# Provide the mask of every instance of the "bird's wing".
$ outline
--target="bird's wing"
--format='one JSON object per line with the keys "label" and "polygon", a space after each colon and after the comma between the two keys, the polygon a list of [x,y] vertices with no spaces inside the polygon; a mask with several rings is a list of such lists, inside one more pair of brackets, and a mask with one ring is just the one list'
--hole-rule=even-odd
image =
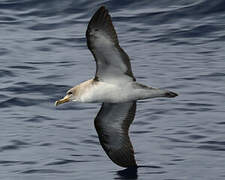
{"label": "bird's wing", "polygon": [[111,81],[116,79],[119,80],[132,81],[136,81],[133,75],[129,58],[125,51],[120,47],[117,36],[116,32],[112,23],[112,21],[107,9],[103,6],[98,9],[89,22],[88,27],[86,32],[87,44],[95,59],[96,63],[96,70],[95,79],[102,81]]}
{"label": "bird's wing", "polygon": [[102,106],[95,119],[95,127],[97,131],[100,143],[107,154],[112,161],[118,165],[124,167],[137,167],[134,155],[134,151],[128,134],[129,127],[133,120],[135,116],[136,108],[136,101],[133,102],[121,103],[110,104],[112,103],[103,103]]}

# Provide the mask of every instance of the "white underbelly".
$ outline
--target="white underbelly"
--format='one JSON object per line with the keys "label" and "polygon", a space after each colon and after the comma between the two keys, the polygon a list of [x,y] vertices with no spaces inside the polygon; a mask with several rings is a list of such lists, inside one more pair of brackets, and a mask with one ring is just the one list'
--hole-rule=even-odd
{"label": "white underbelly", "polygon": [[105,82],[100,82],[95,85],[94,85],[80,97],[80,101],[83,102],[100,102],[117,103],[122,102],[131,101],[133,100],[131,94],[130,95],[131,90],[131,86],[129,85],[125,85],[121,86],[112,84],[104,83]]}
{"label": "white underbelly", "polygon": [[95,84],[94,84],[85,91],[77,101],[84,102],[91,102],[89,103],[96,102],[117,103],[132,101],[136,100],[149,98],[160,97],[164,91],[162,90],[152,88],[139,88],[135,87],[135,84],[130,83],[118,85],[106,83],[104,82],[99,82]]}

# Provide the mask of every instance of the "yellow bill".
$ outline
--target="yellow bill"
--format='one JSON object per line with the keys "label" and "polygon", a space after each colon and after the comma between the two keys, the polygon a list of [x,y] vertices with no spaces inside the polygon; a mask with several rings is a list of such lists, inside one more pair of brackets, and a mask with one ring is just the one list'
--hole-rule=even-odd
{"label": "yellow bill", "polygon": [[70,100],[68,95],[67,94],[64,98],[59,100],[55,102],[55,106],[59,106],[57,105],[62,104],[69,101]]}

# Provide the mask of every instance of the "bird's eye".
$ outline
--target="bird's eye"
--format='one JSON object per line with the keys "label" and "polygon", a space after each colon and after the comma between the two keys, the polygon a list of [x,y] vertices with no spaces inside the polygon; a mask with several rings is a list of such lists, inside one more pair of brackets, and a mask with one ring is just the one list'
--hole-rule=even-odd
{"label": "bird's eye", "polygon": [[70,91],[66,94],[71,95],[73,93]]}

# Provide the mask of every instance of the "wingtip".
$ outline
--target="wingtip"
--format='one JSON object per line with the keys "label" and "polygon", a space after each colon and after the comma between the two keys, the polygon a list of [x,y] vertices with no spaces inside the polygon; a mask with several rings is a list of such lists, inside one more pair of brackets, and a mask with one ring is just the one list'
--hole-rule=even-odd
{"label": "wingtip", "polygon": [[107,9],[105,5],[104,5],[103,5],[99,7],[98,11],[108,10]]}
{"label": "wingtip", "polygon": [[111,20],[110,18],[106,18],[107,16],[110,17],[109,13],[106,7],[103,5],[104,6],[100,6],[96,11],[92,17],[88,24],[88,28],[87,31],[88,33],[88,29],[92,27],[92,26],[96,26],[96,27],[100,25],[105,24],[103,23],[107,20],[105,19],[110,20]]}
{"label": "wingtip", "polygon": [[[112,20],[108,10],[107,9],[104,5],[102,6],[100,6],[96,12],[94,14],[88,24],[87,31],[86,29],[87,46],[91,51],[94,45],[93,42],[95,42],[97,34],[99,34],[104,31],[104,35],[107,35],[111,42],[115,43],[113,44],[118,44],[118,40],[116,32],[112,23]],[[100,31],[97,33],[95,32]]]}
{"label": "wingtip", "polygon": [[96,14],[107,12],[108,14],[108,8],[107,10],[106,6],[103,5],[99,7],[95,13]]}

